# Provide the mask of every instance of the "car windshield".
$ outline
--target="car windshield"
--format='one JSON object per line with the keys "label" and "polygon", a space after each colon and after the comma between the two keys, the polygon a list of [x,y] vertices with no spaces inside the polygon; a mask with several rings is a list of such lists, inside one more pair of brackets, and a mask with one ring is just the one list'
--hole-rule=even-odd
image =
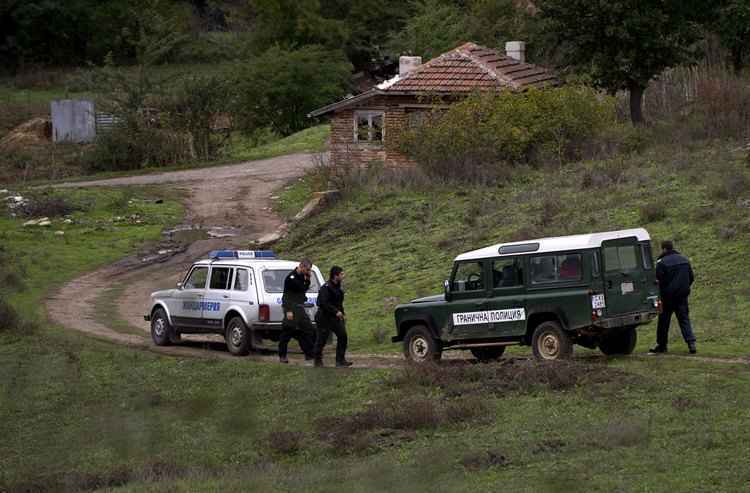
{"label": "car windshield", "polygon": [[[291,271],[289,270],[265,270],[262,275],[263,275],[264,286],[267,293],[283,293],[284,282],[286,277]],[[311,282],[310,287],[307,292],[310,293],[317,293],[320,287],[317,277],[314,273],[311,273]]]}

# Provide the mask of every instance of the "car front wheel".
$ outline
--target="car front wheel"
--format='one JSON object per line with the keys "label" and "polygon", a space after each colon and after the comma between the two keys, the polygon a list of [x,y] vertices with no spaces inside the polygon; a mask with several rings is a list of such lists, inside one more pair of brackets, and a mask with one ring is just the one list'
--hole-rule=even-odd
{"label": "car front wheel", "polygon": [[439,343],[425,326],[419,325],[411,328],[407,333],[404,339],[404,352],[407,360],[417,363],[422,363],[441,360],[442,350]]}
{"label": "car front wheel", "polygon": [[237,316],[230,319],[226,330],[225,339],[230,353],[237,356],[247,355],[249,353],[251,346],[251,337],[250,332],[241,317]]}
{"label": "car front wheel", "polygon": [[635,327],[626,327],[614,333],[603,337],[599,342],[599,349],[606,355],[628,355],[632,353],[637,342],[637,332]]}
{"label": "car front wheel", "polygon": [[548,321],[542,323],[536,327],[532,337],[532,346],[534,357],[541,360],[551,360],[566,359],[571,357],[573,353],[573,343],[568,335],[556,321]]}
{"label": "car front wheel", "polygon": [[151,334],[153,342],[158,346],[166,346],[171,344],[176,338],[173,327],[171,325],[164,310],[161,308],[155,310],[151,319]]}

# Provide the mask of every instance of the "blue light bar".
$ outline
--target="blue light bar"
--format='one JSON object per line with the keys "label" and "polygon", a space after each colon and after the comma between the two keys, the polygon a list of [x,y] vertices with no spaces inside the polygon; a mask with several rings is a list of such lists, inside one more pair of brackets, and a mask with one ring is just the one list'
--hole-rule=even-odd
{"label": "blue light bar", "polygon": [[274,258],[276,258],[275,252],[268,250],[258,250],[254,251],[250,250],[214,250],[209,253],[209,258],[214,259],[226,259],[230,258],[241,259]]}

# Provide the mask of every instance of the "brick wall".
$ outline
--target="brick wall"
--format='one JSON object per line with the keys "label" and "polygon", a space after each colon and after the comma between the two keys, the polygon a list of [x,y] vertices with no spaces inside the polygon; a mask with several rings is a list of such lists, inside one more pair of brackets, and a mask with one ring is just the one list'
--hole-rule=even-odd
{"label": "brick wall", "polygon": [[[379,162],[391,167],[413,167],[417,164],[398,151],[397,145],[398,135],[408,123],[407,109],[401,105],[417,103],[414,98],[395,97],[377,97],[364,102],[360,107],[335,112],[331,121],[331,162],[336,166],[365,166],[370,163]],[[383,143],[361,142],[355,142],[354,135],[354,113],[358,110],[384,111],[384,139]]]}

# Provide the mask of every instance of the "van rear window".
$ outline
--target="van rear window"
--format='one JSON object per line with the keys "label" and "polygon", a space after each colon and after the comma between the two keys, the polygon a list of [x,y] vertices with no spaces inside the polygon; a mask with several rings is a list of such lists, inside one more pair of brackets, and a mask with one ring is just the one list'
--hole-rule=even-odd
{"label": "van rear window", "polygon": [[629,271],[636,270],[638,266],[636,247],[635,245],[627,245],[623,246],[612,246],[603,248],[604,254],[605,268],[606,272],[621,271]]}
{"label": "van rear window", "polygon": [[[283,293],[284,283],[286,277],[292,270],[264,270],[262,275],[266,293]],[[314,273],[311,273],[311,282],[310,287],[307,292],[310,293],[318,293],[320,286],[317,277]]]}

